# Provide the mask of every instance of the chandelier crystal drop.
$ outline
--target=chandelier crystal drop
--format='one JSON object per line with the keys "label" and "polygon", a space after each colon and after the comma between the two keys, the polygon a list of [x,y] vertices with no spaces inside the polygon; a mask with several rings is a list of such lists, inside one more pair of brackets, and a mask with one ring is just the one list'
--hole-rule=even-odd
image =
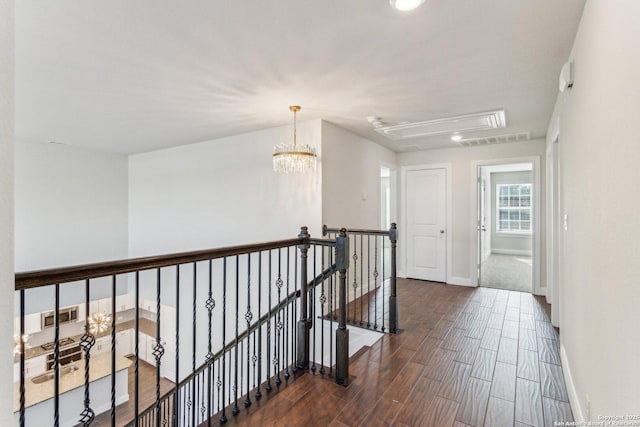
{"label": "chandelier crystal drop", "polygon": [[299,146],[297,145],[296,124],[296,114],[302,107],[293,105],[288,108],[294,113],[294,131],[292,144],[279,144],[274,147],[273,162],[274,171],[278,173],[303,173],[315,169],[317,161],[316,149],[307,144]]}

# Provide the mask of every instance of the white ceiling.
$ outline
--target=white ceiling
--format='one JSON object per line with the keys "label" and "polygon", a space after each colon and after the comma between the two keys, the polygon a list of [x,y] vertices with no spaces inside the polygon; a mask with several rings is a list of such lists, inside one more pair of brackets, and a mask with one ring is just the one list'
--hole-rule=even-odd
{"label": "white ceiling", "polygon": [[149,0],[53,1],[21,0],[16,2],[16,140],[30,142],[57,141],[81,147],[119,153],[135,153],[203,141],[291,123],[290,104],[302,104],[299,121],[322,118],[399,152],[407,144],[422,149],[452,145],[447,134],[394,142],[374,132],[366,117],[377,116],[390,125],[503,108],[506,113],[507,128],[494,131],[469,133],[466,137],[531,131],[532,138],[544,137],[556,96],[559,70],[569,54],[585,0],[430,0],[411,14],[393,11],[386,0],[277,0],[191,1]]}

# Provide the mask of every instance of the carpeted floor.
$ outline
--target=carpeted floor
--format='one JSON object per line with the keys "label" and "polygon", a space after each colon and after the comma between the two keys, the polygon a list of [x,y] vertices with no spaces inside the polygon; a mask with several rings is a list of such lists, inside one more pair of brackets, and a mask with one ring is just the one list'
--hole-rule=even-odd
{"label": "carpeted floor", "polygon": [[502,255],[498,254],[492,254],[482,263],[480,286],[503,289],[526,292],[532,292],[532,258],[525,256]]}

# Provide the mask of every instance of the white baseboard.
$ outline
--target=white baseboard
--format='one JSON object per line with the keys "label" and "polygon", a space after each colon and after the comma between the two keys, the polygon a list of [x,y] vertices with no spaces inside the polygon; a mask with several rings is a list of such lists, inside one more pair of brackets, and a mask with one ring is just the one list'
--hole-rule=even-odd
{"label": "white baseboard", "polygon": [[470,278],[456,277],[449,277],[446,282],[447,284],[454,285],[472,287],[476,287],[476,286],[472,281]]}
{"label": "white baseboard", "polygon": [[562,343],[560,345],[560,355],[563,373],[564,374],[565,382],[570,404],[574,419],[577,423],[584,423],[587,418],[580,403],[576,389],[574,384],[565,349]]}
{"label": "white baseboard", "polygon": [[509,255],[522,256],[526,256],[531,257],[533,252],[525,250],[503,249],[492,249],[491,252],[493,254]]}

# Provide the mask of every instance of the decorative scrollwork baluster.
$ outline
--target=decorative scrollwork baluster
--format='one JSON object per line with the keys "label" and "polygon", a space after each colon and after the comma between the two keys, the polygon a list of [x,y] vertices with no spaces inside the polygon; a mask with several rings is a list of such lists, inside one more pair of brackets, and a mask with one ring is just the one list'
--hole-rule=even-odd
{"label": "decorative scrollwork baluster", "polygon": [[90,291],[89,280],[85,280],[85,311],[86,315],[85,322],[85,331],[80,340],[80,345],[81,349],[84,353],[84,404],[84,408],[80,415],[79,422],[84,426],[89,426],[95,418],[95,414],[93,410],[90,406],[89,381],[90,357],[90,352],[95,343],[95,336],[89,331],[89,323],[90,309],[89,311]]}

